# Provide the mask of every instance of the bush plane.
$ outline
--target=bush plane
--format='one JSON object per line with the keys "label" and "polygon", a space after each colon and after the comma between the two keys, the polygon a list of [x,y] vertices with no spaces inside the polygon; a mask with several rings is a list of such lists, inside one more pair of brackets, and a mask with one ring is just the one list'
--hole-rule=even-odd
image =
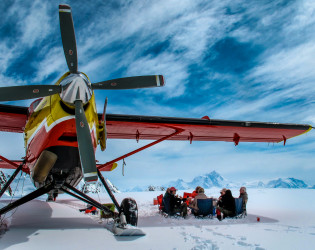
{"label": "bush plane", "polygon": [[[0,155],[0,168],[16,169],[0,192],[0,198],[20,171],[29,174],[36,190],[6,205],[0,209],[0,216],[19,206],[44,194],[48,194],[47,201],[55,201],[59,193],[66,193],[88,204],[96,207],[109,216],[115,219],[121,228],[126,224],[137,225],[137,203],[132,198],[127,198],[119,205],[100,171],[112,171],[117,166],[116,162],[165,140],[196,141],[224,141],[231,142],[237,145],[241,142],[281,142],[285,144],[287,139],[303,134],[312,129],[311,125],[272,123],[244,121],[216,120],[205,116],[200,119],[133,115],[106,114],[107,97],[102,113],[97,113],[94,90],[112,90],[157,87],[162,87],[164,83],[163,75],[152,75],[128,77],[92,83],[85,73],[78,71],[77,49],[71,9],[69,5],[59,5],[59,14],[61,37],[66,61],[69,71],[62,76],[54,85],[33,85],[4,87],[0,87],[0,101],[4,102],[31,99],[37,99],[28,107],[0,104],[0,131],[24,134],[25,156],[22,160],[12,161]],[[98,144],[104,152],[107,139],[124,139],[151,140],[154,141],[129,153],[103,164],[96,164],[95,153]],[[117,209],[117,213],[112,211],[76,188],[83,177],[86,183],[92,183],[100,179]]]}

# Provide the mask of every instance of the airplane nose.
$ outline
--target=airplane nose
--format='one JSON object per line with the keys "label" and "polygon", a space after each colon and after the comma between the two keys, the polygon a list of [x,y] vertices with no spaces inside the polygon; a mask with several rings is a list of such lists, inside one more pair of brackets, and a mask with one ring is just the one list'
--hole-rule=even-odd
{"label": "airplane nose", "polygon": [[63,79],[60,83],[61,87],[62,85],[62,90],[60,94],[59,94],[61,99],[67,104],[71,106],[74,106],[75,101],[78,100],[82,101],[83,105],[87,103],[88,103],[91,98],[93,93],[91,88],[91,84],[87,77],[82,73],[72,73]]}

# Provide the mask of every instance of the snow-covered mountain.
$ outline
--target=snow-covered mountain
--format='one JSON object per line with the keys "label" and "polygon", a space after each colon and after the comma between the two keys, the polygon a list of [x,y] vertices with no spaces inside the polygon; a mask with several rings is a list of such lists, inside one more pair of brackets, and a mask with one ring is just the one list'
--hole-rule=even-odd
{"label": "snow-covered mountain", "polygon": [[191,181],[185,181],[181,179],[176,180],[169,183],[165,186],[169,187],[173,186],[180,190],[193,189],[197,186],[201,186],[207,189],[212,187],[229,188],[234,188],[238,187],[245,186],[249,188],[315,188],[315,185],[311,186],[307,185],[304,181],[294,178],[280,178],[273,180],[264,181],[260,180],[243,183],[239,183],[230,181],[221,176],[220,174],[215,171],[208,173],[208,174],[197,176]]}
{"label": "snow-covered mountain", "polygon": [[180,190],[190,189],[194,189],[198,186],[200,186],[207,189],[209,188],[216,187],[228,187],[230,188],[235,186],[215,171],[210,172],[210,173],[198,176],[195,177],[192,181],[188,182],[183,180],[184,179],[179,179],[175,181],[172,181],[166,185],[165,186],[169,187],[173,186]]}
{"label": "snow-covered mountain", "polygon": [[183,179],[179,179],[175,181],[172,181],[164,186],[171,187],[176,187],[176,189],[183,190],[188,189],[190,188],[189,183],[185,182]]}
{"label": "snow-covered mountain", "polygon": [[280,178],[279,179],[270,181],[266,184],[266,187],[271,188],[308,188],[308,186],[304,181],[293,178],[283,178],[285,179]]}
{"label": "snow-covered mountain", "polygon": [[204,188],[221,187],[232,187],[228,180],[227,180],[215,171],[213,171],[207,174],[195,177],[192,181],[188,183],[188,184],[190,188],[194,188],[197,186],[201,186]]}
{"label": "snow-covered mountain", "polygon": [[313,185],[313,187],[308,185],[302,180],[301,180],[294,178],[290,177],[292,178],[279,178],[274,180],[260,181],[256,181],[244,183],[241,185],[250,188],[311,188],[311,189],[315,187]]}

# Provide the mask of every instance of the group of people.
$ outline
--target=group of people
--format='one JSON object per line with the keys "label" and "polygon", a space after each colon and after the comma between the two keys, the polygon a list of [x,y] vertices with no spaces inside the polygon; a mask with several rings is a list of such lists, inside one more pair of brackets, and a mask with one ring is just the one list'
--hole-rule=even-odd
{"label": "group of people", "polygon": [[[197,186],[193,192],[191,197],[185,198],[181,197],[176,194],[177,188],[173,187],[168,188],[163,198],[163,211],[170,215],[181,214],[179,215],[185,218],[187,215],[189,206],[193,214],[198,215],[198,199],[208,199],[204,192],[204,188]],[[213,205],[216,209],[217,219],[221,220],[227,217],[234,217],[236,214],[235,200],[230,189],[223,188],[220,192],[220,197],[217,199],[213,199],[214,203]],[[239,198],[242,198],[242,208],[246,215],[246,206],[248,199],[248,195],[246,191],[246,187],[240,187],[240,193]]]}

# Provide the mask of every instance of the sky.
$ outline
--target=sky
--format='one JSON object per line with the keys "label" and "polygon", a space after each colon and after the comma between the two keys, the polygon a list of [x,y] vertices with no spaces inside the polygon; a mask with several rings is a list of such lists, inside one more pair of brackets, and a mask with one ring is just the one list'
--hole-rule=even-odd
{"label": "sky", "polygon": [[[101,91],[95,92],[99,113],[103,108],[105,97],[109,98],[107,113],[198,118],[205,116],[216,119],[307,124],[314,126],[315,122],[315,70],[315,4],[312,0],[280,1],[241,1],[233,0],[203,1],[167,0],[145,1],[69,1],[65,2],[36,0],[28,1],[3,0],[0,5],[0,87],[33,84],[53,84],[68,70],[64,56],[60,34],[58,4],[68,3],[72,8],[77,43],[79,70],[87,74],[92,83],[116,78],[141,75],[163,74],[166,81],[165,87],[140,90]],[[240,143],[236,148],[233,143],[221,142],[180,142],[166,141],[126,159],[126,165],[123,172],[122,161],[114,172],[104,174],[117,186],[123,188],[145,185],[163,185],[169,181],[180,178],[189,181],[195,177],[215,170],[231,181],[247,181],[291,177],[302,179],[311,185],[315,184],[314,131],[289,140],[286,144]],[[97,151],[96,158],[102,164],[150,142],[131,140],[108,140],[106,152]],[[0,154],[11,159],[18,159],[24,156],[23,136],[1,132]],[[32,101],[6,102],[10,105],[28,106]]]}

